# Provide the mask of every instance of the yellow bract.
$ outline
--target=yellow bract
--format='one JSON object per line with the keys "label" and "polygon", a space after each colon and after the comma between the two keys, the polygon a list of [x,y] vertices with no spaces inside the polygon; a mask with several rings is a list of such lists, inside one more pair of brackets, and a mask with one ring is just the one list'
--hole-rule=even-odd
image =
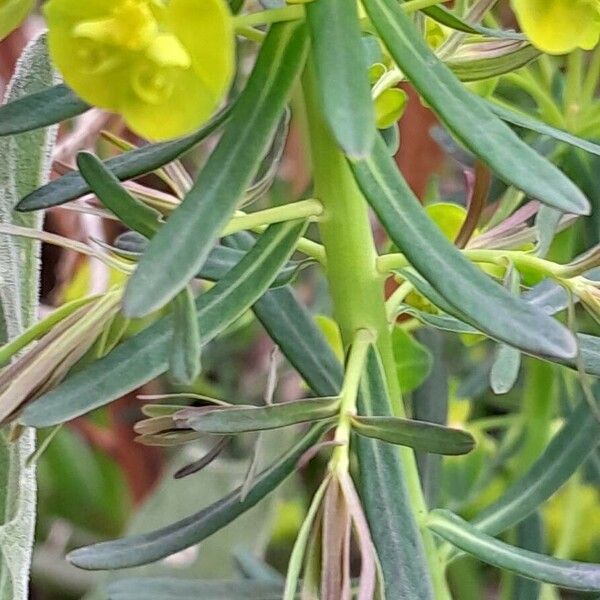
{"label": "yellow bract", "polygon": [[577,48],[592,49],[597,45],[600,37],[600,0],[512,0],[512,5],[522,29],[536,47],[545,52],[552,54],[562,54],[570,52]]}
{"label": "yellow bract", "polygon": [[0,40],[7,36],[12,31],[22,22],[33,7],[35,0],[0,0]]}
{"label": "yellow bract", "polygon": [[81,98],[93,105],[121,114],[131,129],[144,137],[155,140],[172,138],[191,132],[207,121],[222,101],[230,85],[234,70],[234,40],[233,21],[225,0],[49,0],[44,9],[48,24],[50,53],[66,82]]}

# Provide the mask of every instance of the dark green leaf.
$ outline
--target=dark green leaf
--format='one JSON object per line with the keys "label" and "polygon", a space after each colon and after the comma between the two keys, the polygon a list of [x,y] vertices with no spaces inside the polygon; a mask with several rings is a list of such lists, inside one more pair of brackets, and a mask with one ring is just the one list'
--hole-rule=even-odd
{"label": "dark green leaf", "polygon": [[[520,371],[521,361],[521,354],[519,350],[510,346],[500,343],[490,373],[490,384],[491,388],[495,394],[506,394],[512,389],[516,382]],[[505,284],[510,293],[517,297],[520,295],[520,291],[521,281],[519,273],[513,266],[510,266],[507,272]],[[555,211],[547,207],[541,207],[550,210]]]}
{"label": "dark green leaf", "polygon": [[249,80],[236,104],[226,130],[190,192],[153,239],[129,281],[123,301],[123,312],[129,316],[143,316],[162,306],[176,295],[200,269],[206,260],[212,246],[239,203],[269,145],[273,133],[279,122],[292,86],[304,62],[306,39],[304,28],[296,22],[272,25],[264,42]]}
{"label": "dark green leaf", "polygon": [[352,418],[353,429],[360,435],[381,440],[393,444],[407,446],[420,451],[445,455],[459,455],[469,453],[475,446],[475,440],[468,432],[447,427],[437,424],[394,417],[374,416],[358,416]]}
{"label": "dark green leaf", "polygon": [[428,518],[427,525],[430,529],[452,544],[487,563],[523,576],[565,588],[586,591],[600,591],[600,565],[591,564],[558,559],[515,547],[485,534],[474,526],[447,510],[438,509],[431,512]]}
{"label": "dark green leaf", "polygon": [[477,34],[492,37],[499,37],[517,40],[525,40],[524,35],[511,31],[506,31],[494,29],[489,29],[476,24],[471,24],[460,18],[443,6],[432,6],[422,10],[428,16],[439,23],[457,31],[465,33]]}
{"label": "dark green leaf", "polygon": [[8,103],[0,107],[0,136],[12,135],[44,127],[76,116],[91,108],[81,100],[65,85],[60,84]]}
{"label": "dark green leaf", "polygon": [[479,270],[451,244],[429,218],[399,172],[395,163],[388,155],[383,141],[376,140],[373,153],[368,159],[351,163],[352,169],[363,192],[395,244],[401,249],[416,270],[424,277],[439,296],[454,309],[452,314],[490,336],[536,356],[567,358],[575,356],[576,348],[573,336],[565,327],[544,313],[511,294]]}
{"label": "dark green leaf", "polygon": [[[411,598],[422,600],[433,600],[434,594],[420,533],[411,510],[411,503],[401,463],[398,449],[392,445],[358,435],[356,439],[360,474],[360,491],[378,557],[381,564],[385,586],[385,596],[390,599]],[[382,365],[376,350],[372,348],[369,352],[365,373],[362,379],[359,400],[359,410],[362,415],[391,415],[390,403]]]}
{"label": "dark green leaf", "polygon": [[466,56],[453,56],[445,63],[461,81],[469,82],[482,80],[500,76],[518,69],[524,66],[540,56],[541,52],[530,44],[522,41],[510,41],[510,46],[502,50],[496,50],[494,46],[498,46],[498,40],[494,40],[466,45]]}
{"label": "dark green leaf", "polygon": [[[544,524],[539,512],[535,512],[517,526],[516,530],[517,538],[516,543],[519,547],[539,553],[544,552],[545,541],[544,538]],[[539,582],[528,578],[516,577],[513,586],[513,600],[538,600],[541,587]]]}
{"label": "dark green leaf", "polygon": [[105,165],[100,159],[90,153],[82,152],[77,155],[77,164],[82,176],[101,202],[129,228],[140,233],[147,238],[151,238],[159,229],[161,218],[160,213],[133,197],[120,183],[118,179]]}
{"label": "dark green leaf", "polygon": [[215,407],[209,410],[185,409],[175,415],[175,420],[199,432],[217,434],[230,434],[251,431],[258,431],[290,426],[299,423],[327,419],[337,414],[340,402],[340,397],[329,397],[325,398],[315,398],[299,400],[265,406],[249,406],[230,408]]}
{"label": "dark green leaf", "polygon": [[[40,427],[65,421],[101,406],[137,388],[144,383],[166,371],[171,337],[172,320],[168,315],[140,333],[128,339],[103,358],[87,366],[63,381],[57,388],[43,395],[23,412],[23,422]],[[207,343],[237,318],[262,295],[293,251],[296,243],[306,227],[303,223],[290,222],[270,226],[255,245],[234,268],[209,291],[199,296],[195,303],[203,345]]]}
{"label": "dark green leaf", "polygon": [[272,582],[244,581],[220,581],[216,580],[200,581],[188,581],[180,579],[154,578],[134,578],[121,580],[108,585],[108,600],[271,600],[280,600],[283,590],[283,584]]}
{"label": "dark green leaf", "polygon": [[[218,244],[212,248],[205,264],[197,275],[197,278],[212,281],[217,281],[223,278],[244,256],[246,252]],[[115,243],[117,253],[131,259],[137,259],[147,245],[148,240],[135,232],[127,232],[119,237]],[[289,284],[307,262],[296,262],[288,261],[270,287],[280,287]]]}
{"label": "dark green leaf", "polygon": [[[532,513],[561,487],[594,450],[600,441],[600,424],[587,403],[583,400],[571,414],[563,427],[554,437],[540,458],[536,461],[525,475],[511,486],[507,492],[474,520],[474,525],[481,531],[493,536],[518,523]],[[600,390],[597,384],[596,396]]]}
{"label": "dark green leaf", "polygon": [[486,102],[488,108],[503,120],[519,127],[527,129],[553,138],[596,155],[600,155],[600,145],[573,135],[569,133],[546,124],[537,119],[525,114],[497,104],[493,102]]}
{"label": "dark green leaf", "polygon": [[345,0],[318,0],[307,5],[306,14],[311,40],[311,45],[317,88],[326,120],[339,147],[349,156],[356,158],[364,157],[370,152],[376,131],[373,105],[367,73],[368,66],[365,59],[356,4]]}
{"label": "dark green leaf", "polygon": [[175,382],[183,384],[190,384],[198,377],[200,370],[202,340],[196,313],[196,307],[193,294],[189,285],[176,296],[173,302],[173,328],[169,361],[169,373]]}
{"label": "dark green leaf", "polygon": [[[153,171],[173,161],[199,143],[220,127],[229,117],[233,105],[229,105],[198,131],[186,137],[180,139],[143,146],[105,161],[105,166],[121,181],[132,179]],[[90,188],[78,172],[71,172],[41,187],[24,197],[17,206],[18,211],[29,211],[43,209],[62,204],[80,197],[90,192]]]}
{"label": "dark green leaf", "polygon": [[470,150],[484,161],[500,178],[544,202],[568,213],[585,214],[589,213],[589,205],[583,193],[559,170],[524,143],[510,128],[494,115],[480,99],[469,92],[443,63],[436,58],[399,4],[396,0],[365,0],[364,5],[372,21],[395,61],[408,78],[454,136]]}
{"label": "dark green leaf", "polygon": [[327,426],[319,425],[312,427],[309,432],[256,477],[252,486],[242,501],[240,487],[227,496],[196,513],[178,522],[153,532],[101,543],[76,550],[69,555],[69,560],[78,567],[91,570],[114,569],[136,566],[153,562],[198,543],[224,527],[250,508],[272,491],[291,473],[295,470],[299,458],[320,439]]}

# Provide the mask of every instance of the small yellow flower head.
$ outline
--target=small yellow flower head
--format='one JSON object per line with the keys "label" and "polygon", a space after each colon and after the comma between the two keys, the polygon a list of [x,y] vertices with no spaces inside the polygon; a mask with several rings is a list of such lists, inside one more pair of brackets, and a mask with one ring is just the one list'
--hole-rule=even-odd
{"label": "small yellow flower head", "polygon": [[234,35],[232,18],[225,0],[49,0],[44,9],[49,28],[49,45],[51,56],[69,86],[83,99],[93,105],[121,114],[130,128],[144,137],[155,140],[172,138],[191,132],[204,123],[219,106],[230,85],[234,70]]}
{"label": "small yellow flower head", "polygon": [[598,44],[600,37],[600,0],[512,0],[512,5],[522,29],[536,47],[549,54],[564,54],[579,48],[590,50]]}
{"label": "small yellow flower head", "polygon": [[33,7],[35,0],[0,0],[0,40],[7,36],[11,32],[18,27]]}

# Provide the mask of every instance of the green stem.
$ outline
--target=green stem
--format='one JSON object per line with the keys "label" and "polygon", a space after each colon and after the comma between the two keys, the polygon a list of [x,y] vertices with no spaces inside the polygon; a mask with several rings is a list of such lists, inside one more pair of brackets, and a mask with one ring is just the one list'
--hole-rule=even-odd
{"label": "green stem", "polygon": [[345,369],[344,381],[341,393],[341,399],[338,423],[335,430],[334,441],[341,444],[334,449],[330,463],[331,470],[342,473],[347,472],[349,465],[349,448],[351,433],[351,417],[357,413],[357,403],[359,386],[369,348],[375,341],[374,333],[366,329],[361,329],[356,332],[354,341],[351,346]]}
{"label": "green stem", "polygon": [[306,218],[314,218],[320,216],[323,210],[322,204],[318,200],[312,199],[308,199],[251,213],[246,213],[240,212],[236,214],[224,229],[221,235],[226,236],[241,231],[250,230],[256,227],[292,220]]}
{"label": "green stem", "polygon": [[[393,413],[398,416],[406,415],[398,382],[387,318],[382,278],[376,268],[377,255],[365,200],[353,177],[345,157],[335,143],[322,114],[314,85],[314,77],[309,66],[303,80],[313,171],[315,195],[324,205],[324,213],[318,224],[327,257],[327,277],[335,315],[345,347],[350,347],[358,330],[366,329],[375,333],[390,392]],[[400,453],[415,519],[420,526],[424,522],[427,512],[413,452],[407,448],[401,448]],[[425,527],[420,527],[437,599],[444,600],[450,597],[433,536]]]}
{"label": "green stem", "polygon": [[279,8],[271,9],[248,14],[239,15],[234,17],[234,21],[236,28],[242,28],[253,27],[261,25],[266,25],[274,23],[302,19],[304,16],[304,7],[301,5],[292,5]]}
{"label": "green stem", "polygon": [[[517,250],[473,249],[462,250],[463,255],[474,263],[485,263],[505,266],[507,262],[513,263],[518,270],[531,271],[535,272],[541,276],[545,276],[553,278],[562,278],[570,275],[569,266],[558,264],[548,260],[537,257],[529,253]],[[393,253],[379,257],[377,261],[377,269],[383,276],[387,276],[391,271],[408,267],[410,263],[403,254]]]}

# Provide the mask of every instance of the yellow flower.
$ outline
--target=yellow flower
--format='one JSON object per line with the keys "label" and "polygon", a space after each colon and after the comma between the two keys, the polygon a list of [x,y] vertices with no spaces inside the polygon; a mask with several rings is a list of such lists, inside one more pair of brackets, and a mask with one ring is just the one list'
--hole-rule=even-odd
{"label": "yellow flower", "polygon": [[33,7],[35,0],[0,0],[0,40],[7,36],[12,31],[22,22]]}
{"label": "yellow flower", "polygon": [[579,48],[588,50],[594,48],[598,43],[600,36],[600,0],[512,0],[512,5],[522,29],[534,45],[544,52],[552,54],[564,54]]}
{"label": "yellow flower", "polygon": [[219,106],[230,85],[234,69],[234,35],[232,18],[225,0],[50,0],[44,8],[49,28],[50,53],[66,82],[80,97],[91,104],[121,114],[130,128],[140,135],[154,140],[176,137],[193,131],[206,121]]}

